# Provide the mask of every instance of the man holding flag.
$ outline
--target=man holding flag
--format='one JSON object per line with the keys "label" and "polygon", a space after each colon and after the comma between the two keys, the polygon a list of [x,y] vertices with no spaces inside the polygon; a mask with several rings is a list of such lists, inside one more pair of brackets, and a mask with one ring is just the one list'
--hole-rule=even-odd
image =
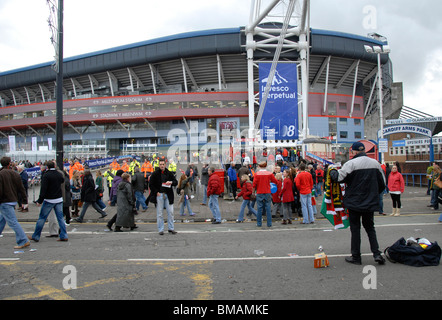
{"label": "man holding flag", "polygon": [[360,250],[361,242],[361,217],[362,219],[362,224],[367,233],[374,260],[380,264],[384,264],[385,260],[381,255],[374,225],[374,211],[379,211],[379,195],[385,188],[385,178],[380,164],[375,160],[368,157],[365,152],[365,146],[360,142],[355,142],[350,150],[355,154],[354,158],[344,164],[341,170],[330,170],[331,180],[346,183],[345,193],[343,200],[343,205],[348,211],[351,234],[351,257],[344,258],[347,262],[359,265],[361,264],[361,254]]}

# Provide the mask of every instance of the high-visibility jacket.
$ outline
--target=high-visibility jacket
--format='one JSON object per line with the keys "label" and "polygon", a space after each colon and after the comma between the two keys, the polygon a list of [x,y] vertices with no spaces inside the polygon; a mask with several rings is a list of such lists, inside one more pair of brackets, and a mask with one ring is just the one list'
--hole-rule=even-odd
{"label": "high-visibility jacket", "polygon": [[120,166],[116,160],[114,160],[110,165],[110,166],[112,169],[113,170],[118,171],[120,168]]}
{"label": "high-visibility jacket", "polygon": [[174,161],[171,161],[168,167],[168,170],[174,173],[176,172],[177,168],[177,167]]}
{"label": "high-visibility jacket", "polygon": [[138,165],[139,168],[140,166],[139,162],[135,159],[134,158],[132,162],[131,162],[129,166],[129,170],[131,174],[134,174],[134,170],[137,165]]}
{"label": "high-visibility jacket", "polygon": [[153,168],[152,164],[148,161],[145,161],[141,167],[141,172],[143,172],[145,177],[146,177],[148,173],[152,173],[153,172]]}
{"label": "high-visibility jacket", "polygon": [[123,163],[123,165],[119,168],[125,172],[128,172],[129,170],[130,169],[128,164],[127,163]]}
{"label": "high-visibility jacket", "polygon": [[157,158],[156,160],[153,160],[152,164],[153,162],[153,166],[154,172],[158,166],[159,168],[159,161]]}
{"label": "high-visibility jacket", "polygon": [[106,178],[108,187],[112,187],[112,182],[115,176],[116,172],[116,170],[110,169],[105,172],[104,172],[103,176]]}
{"label": "high-visibility jacket", "polygon": [[82,164],[81,164],[77,161],[70,167],[69,174],[71,180],[72,178],[73,173],[75,170],[80,171],[84,171],[84,168]]}

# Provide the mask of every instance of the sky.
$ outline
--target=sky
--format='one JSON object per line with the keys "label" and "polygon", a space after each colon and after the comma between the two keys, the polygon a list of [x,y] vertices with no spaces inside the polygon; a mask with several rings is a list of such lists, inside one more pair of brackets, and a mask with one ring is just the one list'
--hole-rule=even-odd
{"label": "sky", "polygon": [[[404,82],[404,104],[434,116],[442,116],[442,20],[439,15],[442,10],[442,1],[434,0],[311,0],[311,28],[345,32],[364,36],[374,32],[386,37],[392,50],[390,57],[393,62],[394,82]],[[250,17],[251,0],[162,0],[64,0],[64,58],[123,45],[191,31],[246,26]],[[50,11],[46,0],[0,0],[0,72],[33,65],[54,60],[54,49],[50,40],[51,34],[48,24]],[[265,5],[270,0],[263,0]]]}

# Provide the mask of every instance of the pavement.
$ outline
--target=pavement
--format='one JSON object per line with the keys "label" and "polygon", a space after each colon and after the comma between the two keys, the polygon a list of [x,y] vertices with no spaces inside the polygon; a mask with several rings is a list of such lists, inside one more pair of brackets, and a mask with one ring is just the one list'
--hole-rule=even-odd
{"label": "pavement", "polygon": [[[423,214],[435,214],[435,222],[442,212],[442,205],[438,211],[428,207],[430,203],[430,197],[426,193],[426,189],[418,187],[406,187],[404,193],[401,197],[402,203],[401,215],[405,216]],[[179,223],[200,222],[206,222],[213,217],[209,207],[201,205],[202,199],[202,188],[197,188],[197,192],[193,196],[191,200],[191,207],[196,216],[190,216],[185,208],[185,216],[179,216],[179,205],[175,198],[174,211],[175,222]],[[231,222],[236,220],[239,214],[242,198],[235,201],[231,197],[225,196],[219,198],[219,205],[223,222]],[[38,198],[39,188],[37,185],[34,189],[29,189],[29,212],[24,213],[16,211],[17,217],[19,222],[36,222],[38,218],[41,207],[37,207],[32,201]],[[90,206],[85,215],[84,222],[92,223],[97,222],[101,223],[106,222],[112,218],[117,211],[117,206],[112,207],[108,205],[105,211],[108,217],[100,218],[101,215]],[[156,209],[153,204],[149,204],[147,211],[144,212],[140,209],[135,217],[136,222],[152,223],[156,222]],[[387,193],[383,198],[384,204],[384,210],[387,215],[392,213],[392,202],[390,197]],[[316,219],[324,219],[322,215],[319,213],[322,202],[322,195],[316,198],[317,203],[316,207],[318,212]],[[297,214],[293,214],[294,224],[299,223],[302,219],[298,219]],[[278,216],[273,219],[274,223],[279,223],[283,218]],[[107,204],[108,198],[106,191],[102,200]],[[72,221],[71,224],[78,224],[78,222]],[[167,219],[167,215],[164,209],[164,215]],[[380,215],[376,212],[375,215]],[[246,215],[248,210],[246,209]]]}

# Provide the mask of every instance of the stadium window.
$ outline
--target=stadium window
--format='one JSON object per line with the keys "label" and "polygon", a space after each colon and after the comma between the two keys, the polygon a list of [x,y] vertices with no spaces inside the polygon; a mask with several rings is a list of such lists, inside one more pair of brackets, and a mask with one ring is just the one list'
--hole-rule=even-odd
{"label": "stadium window", "polygon": [[361,139],[362,137],[362,133],[360,132],[354,132],[354,135],[355,139]]}
{"label": "stadium window", "polygon": [[354,119],[354,125],[360,126],[362,122],[361,123],[361,119]]}
{"label": "stadium window", "polygon": [[337,131],[337,119],[335,118],[329,118],[329,135],[331,136],[336,135]]}
{"label": "stadium window", "polygon": [[361,107],[360,104],[354,104],[354,111],[361,111]]}
{"label": "stadium window", "polygon": [[345,103],[339,103],[339,110],[347,110],[347,104]]}
{"label": "stadium window", "polygon": [[340,131],[340,138],[343,139],[347,139],[348,137],[348,132],[346,131]]}
{"label": "stadium window", "polygon": [[347,118],[340,118],[339,121],[340,125],[347,125]]}
{"label": "stadium window", "polygon": [[329,102],[328,105],[328,114],[331,115],[336,115],[336,102]]}

